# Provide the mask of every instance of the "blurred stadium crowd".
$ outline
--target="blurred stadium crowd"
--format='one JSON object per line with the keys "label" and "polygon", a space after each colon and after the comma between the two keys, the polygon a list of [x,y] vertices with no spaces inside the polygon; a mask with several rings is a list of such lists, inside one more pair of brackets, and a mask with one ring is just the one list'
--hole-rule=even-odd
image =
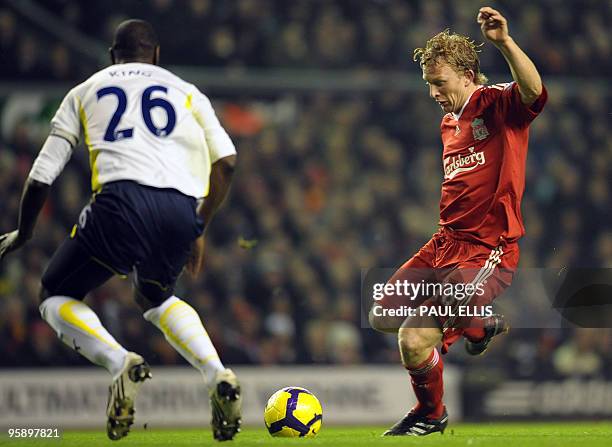
{"label": "blurred stadium crowd", "polygon": [[[109,44],[117,24],[126,18],[138,17],[152,21],[162,39],[162,56],[164,64],[201,65],[232,68],[249,67],[412,69],[411,55],[414,48],[423,44],[423,37],[432,35],[452,24],[453,31],[476,35],[475,16],[483,1],[351,0],[239,0],[225,1],[201,0],[127,0],[120,2],[61,0],[45,0],[36,2],[85,35]],[[542,0],[528,4],[520,0],[498,0],[492,5],[500,8],[509,20],[512,34],[545,74],[592,76],[609,76],[612,72],[611,43],[606,26],[612,19],[612,8],[609,2],[597,0],[576,0],[570,1]],[[79,80],[97,67],[93,62],[86,63],[66,45],[53,39],[9,9],[0,9],[0,74],[3,78]],[[483,54],[483,65],[487,66],[496,55],[490,52]]]}
{"label": "blurred stadium crowd", "polygon": [[[386,362],[397,359],[396,340],[361,328],[360,287],[361,269],[398,266],[418,249],[436,229],[441,174],[440,113],[423,86],[422,92],[276,93],[264,99],[226,94],[213,97],[218,113],[239,149],[239,166],[230,198],[209,229],[204,275],[197,279],[183,277],[176,293],[196,306],[225,362],[266,364]],[[151,20],[160,32],[164,63],[228,67],[297,67],[419,70],[411,61],[412,48],[422,45],[426,37],[448,26],[477,37],[474,16],[480,2],[330,1],[126,1],[119,7],[108,2],[47,1],[39,3],[90,36],[106,42],[118,21],[133,15]],[[571,265],[612,267],[610,177],[612,138],[609,129],[610,91],[584,81],[576,84],[580,90],[549,86],[549,104],[532,126],[523,213],[528,234],[521,242],[521,268]],[[30,245],[0,266],[0,367],[85,364],[75,353],[63,347],[37,312],[39,278],[50,255],[68,233],[90,193],[85,149],[79,149],[55,186]],[[575,7],[551,8],[554,0],[513,8],[519,1],[499,1],[510,21],[511,31],[545,75],[610,76],[610,41],[604,29],[612,14],[597,1],[575,2]],[[599,376],[612,374],[612,331],[608,329],[515,330],[491,349],[504,369],[526,376]],[[97,69],[96,63],[84,64],[64,44],[51,42],[36,29],[28,29],[10,9],[0,10],[1,80],[80,80]],[[184,363],[158,332],[144,320],[131,298],[131,282],[115,279],[87,299],[118,340],[156,364]],[[35,120],[23,119],[4,127],[0,144],[0,233],[14,229],[21,187],[60,97]],[[482,55],[484,71],[507,72],[494,48],[485,45]],[[464,362],[461,347],[451,354],[452,361]]]}

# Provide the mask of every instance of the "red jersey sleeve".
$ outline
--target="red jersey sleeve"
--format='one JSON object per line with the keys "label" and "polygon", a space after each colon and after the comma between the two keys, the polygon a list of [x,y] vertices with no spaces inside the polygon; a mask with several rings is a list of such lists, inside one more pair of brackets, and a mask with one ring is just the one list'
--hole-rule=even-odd
{"label": "red jersey sleeve", "polygon": [[505,85],[497,102],[497,109],[498,117],[501,121],[514,127],[527,127],[539,114],[542,110],[547,100],[547,89],[542,84],[542,91],[539,97],[531,105],[527,105],[522,102],[518,86],[516,82],[512,82]]}

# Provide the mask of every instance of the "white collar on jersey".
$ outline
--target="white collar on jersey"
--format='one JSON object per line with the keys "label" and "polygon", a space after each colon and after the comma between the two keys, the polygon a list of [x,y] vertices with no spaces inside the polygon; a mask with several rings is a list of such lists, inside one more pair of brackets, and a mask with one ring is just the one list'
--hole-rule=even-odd
{"label": "white collar on jersey", "polygon": [[456,114],[453,112],[451,112],[451,114],[455,120],[459,120],[463,112],[470,100],[473,94],[477,91],[483,88],[485,86],[480,86],[470,94],[468,98],[462,107],[458,114]]}

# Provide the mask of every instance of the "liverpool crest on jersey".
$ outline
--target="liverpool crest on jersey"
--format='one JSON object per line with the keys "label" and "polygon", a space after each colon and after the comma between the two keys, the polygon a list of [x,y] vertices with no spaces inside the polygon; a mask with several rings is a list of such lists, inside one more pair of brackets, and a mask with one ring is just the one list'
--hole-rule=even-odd
{"label": "liverpool crest on jersey", "polygon": [[471,125],[474,139],[477,140],[483,140],[489,136],[489,132],[486,126],[485,126],[483,118],[476,118],[472,121]]}

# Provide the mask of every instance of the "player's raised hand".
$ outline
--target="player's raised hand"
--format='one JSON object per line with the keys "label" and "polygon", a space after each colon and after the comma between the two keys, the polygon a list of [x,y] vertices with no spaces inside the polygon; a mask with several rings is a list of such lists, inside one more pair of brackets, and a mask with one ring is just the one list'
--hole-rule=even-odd
{"label": "player's raised hand", "polygon": [[492,42],[495,45],[503,44],[509,37],[507,21],[501,14],[500,12],[490,7],[483,7],[479,9],[477,21],[485,38]]}
{"label": "player's raised hand", "polygon": [[26,243],[26,239],[20,237],[18,229],[17,230],[4,234],[0,236],[0,261],[9,253],[19,248]]}

